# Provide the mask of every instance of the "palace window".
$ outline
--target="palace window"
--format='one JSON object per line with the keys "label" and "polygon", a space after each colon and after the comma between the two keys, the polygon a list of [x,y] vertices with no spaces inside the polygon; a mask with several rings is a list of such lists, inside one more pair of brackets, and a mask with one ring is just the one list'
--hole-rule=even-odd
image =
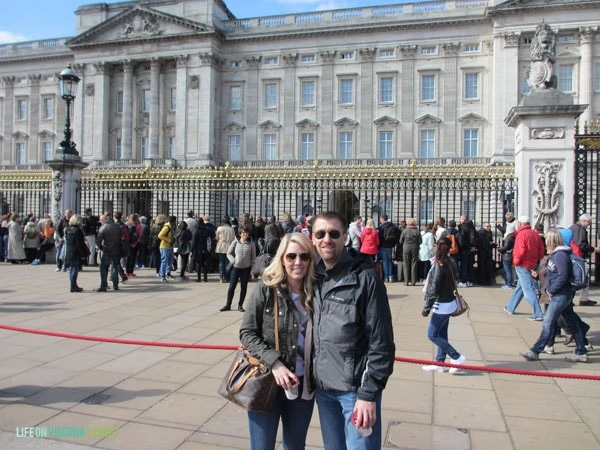
{"label": "palace window", "polygon": [[42,119],[47,120],[49,120],[53,118],[53,107],[54,105],[53,98],[49,97],[44,97],[42,101]]}
{"label": "palace window", "polygon": [[312,63],[316,62],[316,55],[314,54],[306,54],[301,56],[301,62],[304,63]]}
{"label": "palace window", "polygon": [[437,47],[435,46],[429,46],[425,47],[422,47],[421,50],[421,54],[423,55],[427,55],[436,54],[437,52]]}
{"label": "palace window", "polygon": [[390,58],[394,56],[394,50],[392,49],[381,49],[379,53],[380,58]]}
{"label": "palace window", "polygon": [[171,111],[175,111],[176,109],[176,97],[177,91],[176,87],[171,87],[169,91],[169,110]]}
{"label": "palace window", "polygon": [[53,159],[53,152],[52,143],[50,142],[42,142],[42,162],[44,162],[49,161]]}
{"label": "palace window", "polygon": [[229,104],[230,110],[241,110],[242,100],[241,96],[242,92],[241,86],[231,86],[229,92]]}
{"label": "palace window", "polygon": [[140,140],[140,151],[142,159],[148,159],[148,137],[142,137]]}
{"label": "palace window", "polygon": [[381,77],[379,85],[380,85],[379,98],[380,103],[385,104],[393,103],[393,77],[389,77]]}
{"label": "palace window", "polygon": [[595,70],[595,89],[596,91],[600,91],[600,63],[596,63]]}
{"label": "palace window", "polygon": [[300,159],[305,160],[310,160],[314,159],[315,155],[315,133],[301,133],[301,138]]}
{"label": "palace window", "polygon": [[268,83],[264,85],[264,109],[273,109],[277,107],[277,83]]}
{"label": "palace window", "polygon": [[464,76],[464,99],[468,101],[479,100],[479,72],[467,72]]}
{"label": "palace window", "polygon": [[150,89],[143,89],[141,93],[142,98],[141,99],[142,112],[149,112],[150,110],[150,105],[151,101],[150,100],[150,96],[151,92]]}
{"label": "palace window", "polygon": [[122,142],[121,138],[116,138],[115,141],[115,158],[116,160],[120,160],[122,157]]}
{"label": "palace window", "polygon": [[171,159],[175,159],[176,147],[175,142],[175,138],[174,136],[170,136],[169,135],[167,145],[168,143],[168,157]]}
{"label": "palace window", "polygon": [[472,129],[468,128],[463,130],[463,157],[478,157],[479,137],[479,129]]}
{"label": "palace window", "polygon": [[436,75],[432,74],[422,74],[421,77],[421,102],[436,102]]}
{"label": "palace window", "polygon": [[241,135],[233,135],[228,137],[228,157],[229,161],[237,161],[241,160]]}
{"label": "palace window", "polygon": [[15,119],[19,121],[26,120],[27,116],[27,100],[23,99],[17,99],[16,104]]}
{"label": "palace window", "polygon": [[342,52],[340,55],[340,59],[345,60],[354,60],[355,58],[355,52],[351,51],[349,52]]}
{"label": "palace window", "polygon": [[15,146],[16,154],[16,164],[18,165],[22,165],[26,164],[26,150],[25,143],[16,143],[16,148]]}
{"label": "palace window", "polygon": [[419,155],[420,158],[431,158],[435,157],[435,130],[431,129],[420,130]]}
{"label": "palace window", "polygon": [[342,105],[350,105],[354,103],[354,80],[350,79],[340,79],[340,89],[339,96],[340,94],[340,99],[339,103]]}
{"label": "palace window", "polygon": [[116,113],[123,113],[123,91],[118,91],[116,95]]}
{"label": "palace window", "polygon": [[301,107],[315,107],[315,81],[301,81]]}
{"label": "palace window", "polygon": [[353,155],[353,132],[340,132],[338,136],[339,136],[338,148],[339,150],[338,159],[352,159]]}
{"label": "palace window", "polygon": [[278,65],[279,62],[278,57],[266,57],[263,64],[267,66]]}
{"label": "palace window", "polygon": [[393,131],[379,131],[379,152],[378,157],[382,159],[388,159],[393,157]]}
{"label": "palace window", "polygon": [[560,91],[567,93],[571,93],[575,91],[574,86],[574,64],[560,64],[558,72],[558,87]]}
{"label": "palace window", "polygon": [[276,134],[265,134],[263,137],[263,152],[265,160],[277,160],[277,138]]}
{"label": "palace window", "polygon": [[463,50],[467,53],[476,52],[478,52],[480,48],[479,44],[468,44],[466,45],[465,46],[465,50]]}
{"label": "palace window", "polygon": [[434,206],[434,202],[432,198],[427,197],[427,198],[420,200],[419,205],[419,219],[421,223],[428,223],[433,222],[434,216],[433,217]]}

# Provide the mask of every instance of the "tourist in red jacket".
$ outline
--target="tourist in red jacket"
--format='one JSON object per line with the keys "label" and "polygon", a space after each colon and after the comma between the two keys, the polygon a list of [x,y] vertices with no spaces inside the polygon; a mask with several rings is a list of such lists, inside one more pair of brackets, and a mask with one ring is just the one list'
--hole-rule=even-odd
{"label": "tourist in red jacket", "polygon": [[360,237],[361,244],[360,253],[364,254],[369,255],[374,259],[377,254],[380,245],[380,241],[378,233],[374,223],[374,219],[368,219],[367,223],[365,227],[362,231]]}

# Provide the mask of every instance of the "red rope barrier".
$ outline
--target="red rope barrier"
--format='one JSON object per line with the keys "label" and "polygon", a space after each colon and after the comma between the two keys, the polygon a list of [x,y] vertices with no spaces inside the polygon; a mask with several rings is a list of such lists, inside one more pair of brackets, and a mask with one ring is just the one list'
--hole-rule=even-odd
{"label": "red rope barrier", "polygon": [[[80,335],[69,333],[34,329],[0,324],[0,328],[5,330],[63,338],[81,340],[120,344],[191,349],[232,350],[237,350],[240,346],[234,346],[203,344],[195,344],[168,342],[145,341],[141,340],[123,339]],[[454,367],[466,370],[484,372],[546,377],[600,381],[600,375],[593,375],[562,373],[554,373],[543,371],[532,371],[502,368],[497,368],[486,366],[464,365],[457,365],[427,360],[411,358],[407,358],[396,356],[395,361],[414,364],[435,365],[446,367]]]}

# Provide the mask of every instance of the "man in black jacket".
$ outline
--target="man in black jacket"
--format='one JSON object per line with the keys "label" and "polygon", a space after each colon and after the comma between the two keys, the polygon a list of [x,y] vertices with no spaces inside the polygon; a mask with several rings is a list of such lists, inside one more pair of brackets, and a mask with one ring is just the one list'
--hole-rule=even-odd
{"label": "man in black jacket", "polygon": [[121,227],[116,223],[107,215],[103,215],[100,219],[101,224],[97,237],[96,245],[101,250],[100,273],[100,287],[94,291],[99,292],[106,292],[108,285],[107,281],[108,275],[108,269],[112,264],[111,275],[112,284],[114,290],[118,290],[119,273],[118,270],[120,266],[121,238]]}
{"label": "man in black jacket", "polygon": [[[588,258],[595,252],[600,252],[600,247],[594,247],[589,242],[587,228],[592,224],[592,217],[588,214],[583,214],[579,217],[579,221],[569,228],[573,234],[571,245],[573,253],[583,258]],[[579,306],[594,306],[598,302],[588,299],[589,292],[589,286],[581,290],[581,295],[579,301]]]}
{"label": "man in black jacket", "polygon": [[[346,222],[337,212],[323,212],[313,220],[313,243],[321,258],[317,266],[318,278],[315,287],[313,334],[314,355],[313,360],[313,375],[317,389],[316,398],[325,449],[346,448],[346,443],[352,443],[351,447],[368,450],[381,449],[381,404],[382,392],[393,369],[395,348],[391,315],[385,286],[374,270],[371,260],[360,255],[353,258],[345,247],[346,237]],[[372,434],[366,437],[365,429],[372,428]],[[347,423],[352,423],[355,427],[347,427]]]}

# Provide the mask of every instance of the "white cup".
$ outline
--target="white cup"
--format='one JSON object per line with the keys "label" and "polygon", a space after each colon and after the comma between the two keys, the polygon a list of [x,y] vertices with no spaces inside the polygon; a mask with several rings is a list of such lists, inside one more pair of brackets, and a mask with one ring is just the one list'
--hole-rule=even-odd
{"label": "white cup", "polygon": [[296,384],[290,389],[285,390],[285,394],[288,400],[294,400],[298,398],[298,385]]}

